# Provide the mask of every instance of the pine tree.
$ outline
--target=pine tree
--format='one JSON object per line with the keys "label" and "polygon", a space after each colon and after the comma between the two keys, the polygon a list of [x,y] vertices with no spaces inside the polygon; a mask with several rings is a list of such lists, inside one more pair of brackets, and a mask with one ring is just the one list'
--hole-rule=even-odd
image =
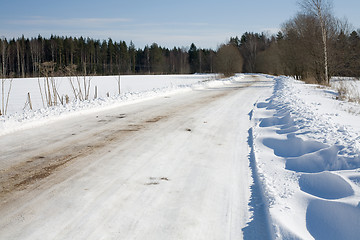
{"label": "pine tree", "polygon": [[188,52],[189,56],[189,60],[190,68],[191,73],[195,73],[199,71],[199,53],[197,48],[194,43],[192,43]]}

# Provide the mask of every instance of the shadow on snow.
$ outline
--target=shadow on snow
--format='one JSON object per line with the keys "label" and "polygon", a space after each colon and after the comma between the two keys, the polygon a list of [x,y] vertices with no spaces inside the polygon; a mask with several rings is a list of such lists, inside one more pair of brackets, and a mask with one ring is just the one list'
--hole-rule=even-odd
{"label": "shadow on snow", "polygon": [[272,235],[270,229],[268,218],[269,215],[268,212],[266,201],[263,195],[262,190],[261,183],[258,174],[256,165],[254,149],[253,144],[253,132],[251,127],[248,132],[249,133],[248,140],[248,144],[250,148],[249,158],[250,166],[252,174],[253,183],[251,187],[251,195],[249,204],[250,210],[252,213],[252,217],[245,228],[242,229],[244,237],[244,239],[272,239]]}

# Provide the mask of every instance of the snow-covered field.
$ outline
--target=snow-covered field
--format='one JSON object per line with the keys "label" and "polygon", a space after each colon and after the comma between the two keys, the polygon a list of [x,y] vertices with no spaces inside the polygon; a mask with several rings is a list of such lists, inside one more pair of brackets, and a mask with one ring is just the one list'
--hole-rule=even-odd
{"label": "snow-covered field", "polygon": [[[4,86],[4,105],[10,88],[9,102],[6,116],[0,116],[0,136],[7,133],[26,128],[38,126],[50,121],[56,121],[59,117],[64,118],[76,115],[80,111],[95,112],[101,109],[115,107],[136,101],[142,101],[166,94],[187,91],[193,87],[204,84],[208,81],[217,79],[220,76],[216,74],[193,74],[191,75],[125,75],[120,77],[120,95],[119,92],[119,76],[98,76],[85,78],[88,87],[90,83],[89,92],[89,100],[81,101],[75,99],[75,94],[69,80],[73,82],[77,95],[80,90],[84,91],[84,81],[83,77],[79,77],[79,85],[76,77],[61,77],[55,78],[56,89],[61,97],[69,95],[69,103],[55,107],[46,107],[46,102],[44,94],[44,78],[14,78],[10,87],[10,79],[6,80]],[[29,109],[28,92],[30,95],[33,111]],[[97,89],[97,98],[94,100],[95,94],[95,86]]]}
{"label": "snow-covered field", "polygon": [[279,239],[359,239],[360,231],[360,105],[336,100],[337,92],[330,89],[313,85],[307,85],[286,77],[272,77],[274,81],[274,90],[272,95],[260,98],[254,109],[252,117],[254,124],[252,132],[253,138],[254,157],[263,186],[265,198],[269,209],[270,222],[272,222],[275,237]]}
{"label": "snow-covered field", "polygon": [[[0,220],[0,236],[15,236],[14,239],[21,239],[31,233],[27,239],[34,239],[42,234],[61,238],[78,236],[83,239],[123,236],[153,239],[175,237],[179,239],[228,239],[232,237],[250,239],[359,239],[360,233],[360,104],[339,100],[337,90],[340,80],[333,80],[333,88],[305,84],[287,77],[239,75],[229,79],[214,80],[216,75],[142,76],[122,76],[122,94],[118,95],[116,77],[100,77],[92,80],[92,86],[98,85],[100,98],[83,102],[74,101],[65,106],[22,112],[18,110],[0,118],[0,135],[15,143],[22,137],[26,140],[18,146],[10,146],[0,160],[0,173],[7,172],[7,165],[26,166],[17,163],[25,160],[28,154],[39,154],[31,142],[33,137],[44,152],[58,156],[58,149],[65,149],[63,154],[71,156],[71,147],[78,151],[77,144],[94,145],[115,141],[101,148],[99,153],[81,149],[76,158],[85,157],[71,168],[47,181],[38,181],[34,185],[44,183],[44,187],[36,187],[23,198],[7,204],[11,207],[2,211],[9,218]],[[11,110],[26,102],[26,94],[31,88],[24,83],[26,79],[22,79],[20,85],[13,84],[14,91],[24,87],[21,100],[14,100],[17,94],[13,93]],[[52,218],[46,221],[42,218],[61,201]],[[72,141],[73,146],[65,147],[68,138],[78,138]],[[59,88],[66,84],[67,79],[59,79]],[[0,147],[6,148],[7,141],[0,139]],[[43,145],[43,138],[50,143],[50,150]],[[75,225],[59,226],[65,221],[73,222]],[[42,156],[31,160],[44,161],[48,156]],[[35,84],[33,92],[38,91],[37,79],[32,79]],[[100,221],[102,225],[95,229],[88,229]],[[360,86],[356,81],[346,81],[353,86]],[[37,100],[37,108],[41,108],[41,95]],[[51,131],[52,126],[57,126],[59,133]],[[79,189],[85,189],[84,196],[79,195]],[[354,90],[349,97],[353,98],[358,90]],[[17,209],[17,203],[24,203],[23,207]],[[45,223],[48,229],[39,229]],[[49,127],[39,128],[43,123]],[[38,202],[47,204],[38,207]],[[69,221],[74,212],[78,213]],[[25,194],[24,190],[17,194]],[[105,97],[109,91],[110,97]]]}
{"label": "snow-covered field", "polygon": [[[126,75],[120,76],[120,82],[119,80],[119,76],[99,76],[87,77],[85,78],[86,86],[89,90],[89,100],[93,100],[95,96],[95,88],[97,88],[97,98],[104,99],[109,95],[109,97],[119,97],[119,81],[120,83],[120,91],[123,98],[126,93],[142,93],[144,92],[188,86],[199,82],[216,78],[216,74],[198,74],[194,75]],[[12,114],[21,112],[30,108],[28,101],[28,93],[30,93],[33,110],[37,110],[44,107],[43,101],[44,89],[45,78],[15,78],[12,82],[7,113],[8,114]],[[54,78],[55,85],[60,97],[64,97],[68,94],[70,102],[75,100],[75,96],[71,83],[72,82],[77,94],[80,89],[84,93],[84,77],[72,77],[58,77]],[[5,98],[10,85],[10,79],[5,81]]]}

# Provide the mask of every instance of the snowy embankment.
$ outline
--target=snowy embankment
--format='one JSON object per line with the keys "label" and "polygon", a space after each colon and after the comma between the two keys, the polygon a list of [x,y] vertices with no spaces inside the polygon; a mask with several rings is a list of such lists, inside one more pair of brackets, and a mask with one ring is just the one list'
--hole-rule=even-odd
{"label": "snowy embankment", "polygon": [[254,155],[254,159],[264,194],[265,201],[269,209],[268,214],[275,238],[283,239],[357,239],[360,235],[360,114],[360,106],[355,104],[336,100],[337,93],[333,90],[315,85],[307,85],[293,79],[284,77],[269,77],[274,79],[274,90],[272,96],[264,96],[255,106],[251,115],[254,126],[251,130]]}
{"label": "snowy embankment", "polygon": [[[109,109],[123,105],[151,99],[151,98],[173,94],[209,85],[223,84],[225,81],[216,81],[220,76],[216,74],[191,74],[187,75],[131,75],[121,76],[120,81],[118,76],[100,76],[85,79],[89,87],[89,100],[81,101],[75,98],[70,82],[73,81],[76,92],[83,89],[83,78],[79,78],[80,89],[76,77],[69,78],[65,77],[55,78],[55,83],[59,96],[69,96],[70,103],[53,107],[44,107],[44,88],[43,86],[45,79],[30,78],[18,79],[13,80],[9,97],[9,101],[7,115],[0,117],[0,136],[6,134],[23,129],[33,128],[51,122],[77,115]],[[5,96],[10,86],[10,80],[5,81]],[[28,93],[30,93],[33,111],[31,110],[28,101]],[[121,93],[119,95],[119,83]],[[98,91],[95,93],[95,86]]]}

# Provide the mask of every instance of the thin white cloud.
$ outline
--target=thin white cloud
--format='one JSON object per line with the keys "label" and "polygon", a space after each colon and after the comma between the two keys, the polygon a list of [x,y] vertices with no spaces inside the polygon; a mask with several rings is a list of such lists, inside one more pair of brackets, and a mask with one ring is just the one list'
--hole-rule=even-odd
{"label": "thin white cloud", "polygon": [[140,22],[135,19],[123,18],[56,18],[34,17],[23,19],[8,20],[3,27],[10,31],[15,28],[27,28],[27,30],[33,30],[42,32],[51,30],[56,34],[59,32],[73,31],[77,32],[85,30],[88,32],[103,31],[108,31],[109,33],[130,31],[141,32],[149,32],[161,34],[165,33],[172,34],[182,32],[197,32],[211,27],[209,23],[197,22]]}
{"label": "thin white cloud", "polygon": [[240,34],[233,30],[238,28],[230,24],[214,24],[199,22],[145,22],[137,21],[137,19],[113,18],[76,18],[64,19],[37,17],[31,18],[14,20],[7,26],[0,26],[0,32],[6,32],[6,38],[18,37],[24,34],[25,37],[35,37],[40,34],[44,37],[48,37],[53,34],[58,36],[87,37],[103,40],[110,38],[117,41],[123,40],[129,43],[131,39],[139,48],[151,44],[155,42],[162,46],[169,47],[175,47],[188,46],[194,42],[198,47],[215,48],[226,39]]}
{"label": "thin white cloud", "polygon": [[134,24],[134,26],[141,27],[180,27],[203,27],[210,26],[210,24],[209,23],[201,22],[156,22],[149,22],[145,23],[140,23]]}
{"label": "thin white cloud", "polygon": [[8,24],[21,26],[44,27],[55,27],[53,26],[60,27],[100,27],[108,25],[116,24],[121,23],[128,23],[132,21],[131,19],[123,18],[54,18],[34,17],[30,17],[32,18],[11,20],[7,21]]}

